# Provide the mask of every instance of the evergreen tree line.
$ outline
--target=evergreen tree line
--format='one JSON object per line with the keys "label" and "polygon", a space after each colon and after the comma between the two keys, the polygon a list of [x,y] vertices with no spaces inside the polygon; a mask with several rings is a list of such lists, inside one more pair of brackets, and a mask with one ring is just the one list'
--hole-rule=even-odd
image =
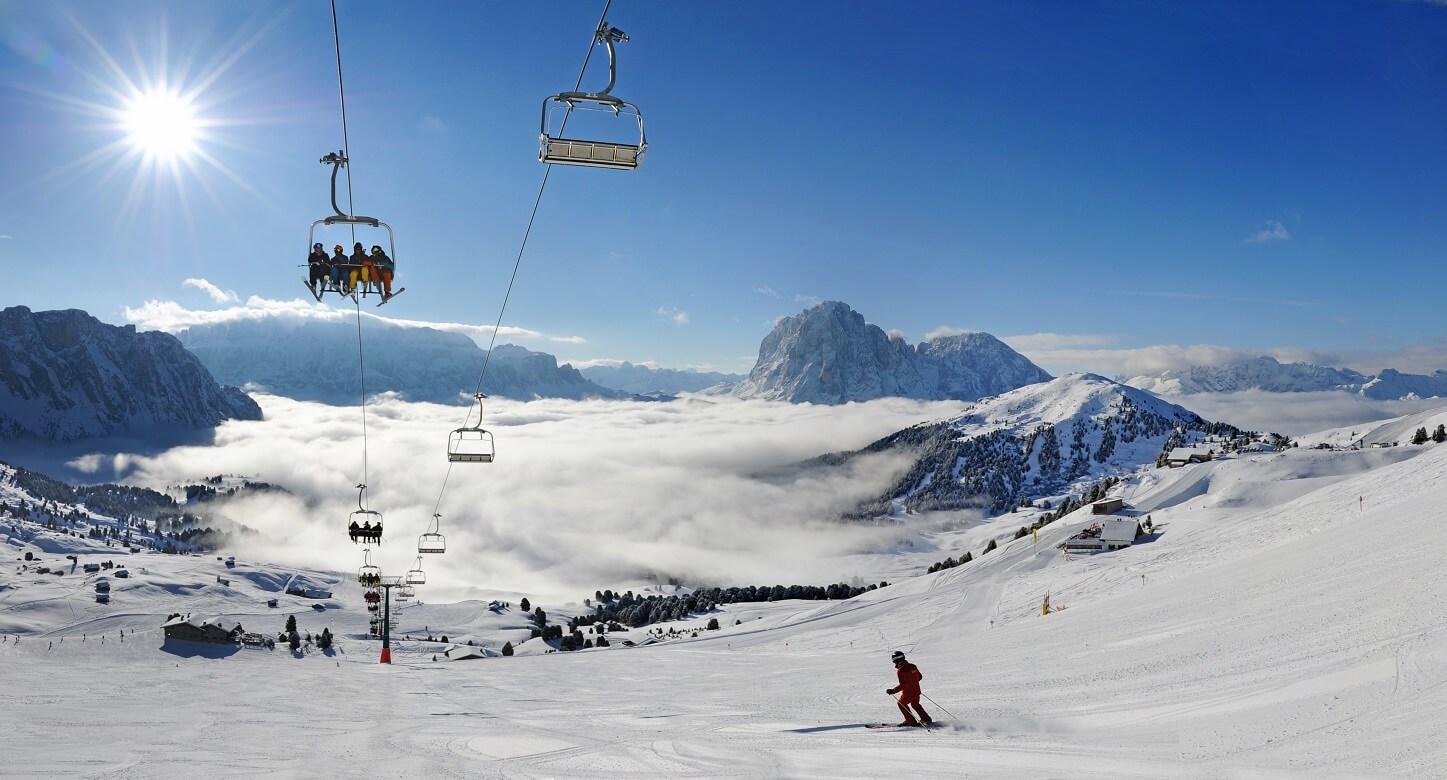
{"label": "evergreen tree line", "polygon": [[1409,442],[1414,445],[1423,445],[1429,440],[1435,443],[1441,443],[1447,440],[1447,425],[1439,424],[1433,432],[1429,435],[1425,427],[1419,427]]}
{"label": "evergreen tree line", "polygon": [[593,614],[576,617],[570,623],[570,627],[576,631],[578,627],[615,624],[614,630],[626,626],[635,628],[657,623],[684,619],[693,614],[710,612],[721,604],[777,601],[786,599],[809,600],[844,600],[878,588],[889,586],[887,582],[865,586],[856,586],[840,583],[826,586],[796,585],[721,587],[703,588],[686,595],[658,595],[638,596],[629,591],[617,595],[611,590],[595,592]]}

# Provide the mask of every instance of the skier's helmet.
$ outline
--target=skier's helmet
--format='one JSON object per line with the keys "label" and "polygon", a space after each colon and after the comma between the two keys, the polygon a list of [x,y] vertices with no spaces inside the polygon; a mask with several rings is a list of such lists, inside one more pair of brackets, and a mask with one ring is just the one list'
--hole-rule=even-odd
{"label": "skier's helmet", "polygon": [[906,657],[904,653],[900,651],[896,651],[891,655],[891,659],[893,663],[897,664],[905,661]]}

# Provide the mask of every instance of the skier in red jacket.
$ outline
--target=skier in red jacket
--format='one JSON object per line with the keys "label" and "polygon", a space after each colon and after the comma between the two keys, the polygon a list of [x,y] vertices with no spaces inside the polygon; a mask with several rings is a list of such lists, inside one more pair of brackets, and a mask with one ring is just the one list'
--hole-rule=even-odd
{"label": "skier in red jacket", "polygon": [[[932,724],[932,719],[919,703],[921,695],[920,684],[923,677],[917,666],[907,661],[904,653],[896,650],[891,657],[896,669],[899,685],[885,691],[890,695],[900,693],[897,704],[904,716],[904,721],[898,726],[928,726]],[[910,709],[911,705],[918,714],[919,720]]]}

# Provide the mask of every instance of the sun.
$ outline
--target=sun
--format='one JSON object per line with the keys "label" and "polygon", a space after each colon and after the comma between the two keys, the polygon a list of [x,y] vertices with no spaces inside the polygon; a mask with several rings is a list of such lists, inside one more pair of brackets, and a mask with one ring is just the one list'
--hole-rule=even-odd
{"label": "sun", "polygon": [[153,161],[173,163],[187,158],[196,151],[202,129],[195,104],[177,91],[164,88],[154,88],[144,92],[138,92],[125,100],[120,112],[121,126],[126,135],[126,141],[133,149]]}

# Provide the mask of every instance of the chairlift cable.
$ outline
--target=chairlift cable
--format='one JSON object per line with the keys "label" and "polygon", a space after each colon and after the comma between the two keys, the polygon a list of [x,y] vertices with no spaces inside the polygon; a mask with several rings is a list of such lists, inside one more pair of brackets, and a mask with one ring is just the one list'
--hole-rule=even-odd
{"label": "chairlift cable", "polygon": [[[338,20],[336,8],[336,0],[331,0],[331,8],[334,32],[334,42],[336,57],[340,106],[343,135],[343,157],[350,161],[348,134],[346,112]],[[348,215],[354,215],[354,210],[350,162],[348,162],[346,168],[348,203]],[[355,244],[355,224],[349,226],[352,240]]]}
{"label": "chairlift cable", "polygon": [[[484,379],[510,295],[516,280],[531,232],[553,167],[553,163],[547,163],[515,261],[479,376],[475,394],[481,394]],[[575,91],[580,89],[589,62],[597,41],[597,30],[602,28],[611,5],[612,0],[607,0],[597,25],[575,83]],[[441,503],[452,468],[450,460],[438,498],[433,512],[440,512]],[[562,121],[564,128],[571,113],[571,108]],[[462,424],[466,426],[471,410],[470,406]]]}
{"label": "chairlift cable", "polygon": [[[363,355],[364,355],[359,301],[354,301],[356,313],[359,367],[359,382],[361,402],[361,413],[363,440],[363,471],[362,486],[368,485],[368,457],[367,434],[366,407],[365,375]],[[365,500],[365,490],[363,490],[363,497]],[[364,502],[363,509],[367,508]]]}

